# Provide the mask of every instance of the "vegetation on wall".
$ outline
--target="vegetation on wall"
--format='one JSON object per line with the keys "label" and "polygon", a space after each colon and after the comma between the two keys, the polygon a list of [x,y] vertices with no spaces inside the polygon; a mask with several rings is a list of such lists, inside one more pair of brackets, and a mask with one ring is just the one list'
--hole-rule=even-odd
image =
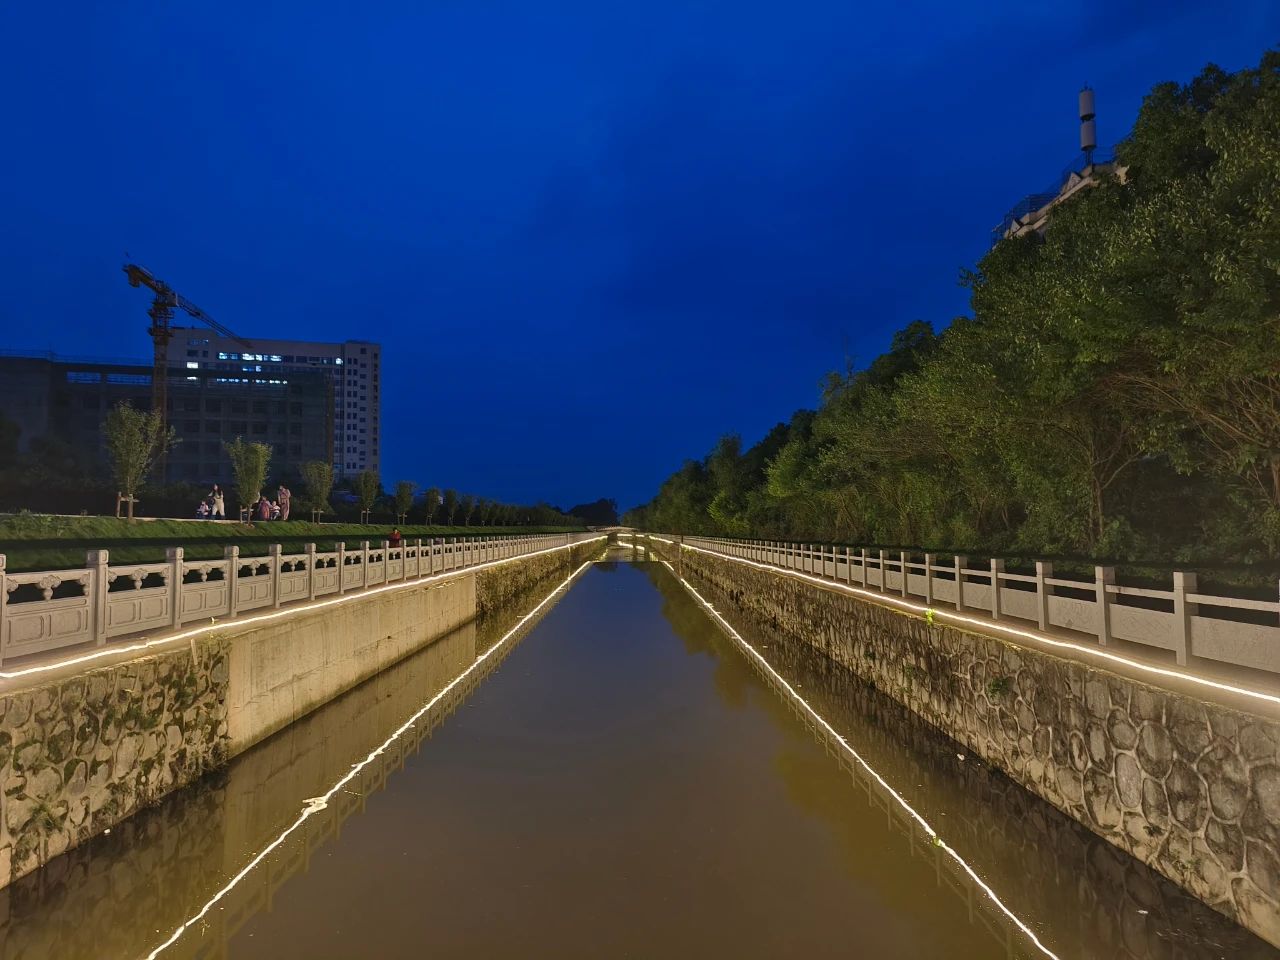
{"label": "vegetation on wall", "polygon": [[800,411],[748,450],[732,435],[668,479],[654,499],[625,517],[633,525],[679,532],[832,539],[873,544],[1193,561],[1274,559],[1280,551],[1280,52],[1272,51],[1255,68],[1230,74],[1209,66],[1188,85],[1161,84],[1147,96],[1130,136],[1115,151],[1121,172],[1055,209],[1045,236],[1000,241],[963,280],[971,292],[973,317],[957,319],[939,334],[926,322],[913,322],[895,336],[889,351],[862,370],[828,377],[818,411]]}

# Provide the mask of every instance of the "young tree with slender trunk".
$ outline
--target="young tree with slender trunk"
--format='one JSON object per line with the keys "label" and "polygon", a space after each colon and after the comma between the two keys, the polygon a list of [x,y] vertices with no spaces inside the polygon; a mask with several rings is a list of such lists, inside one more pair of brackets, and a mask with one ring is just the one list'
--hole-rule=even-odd
{"label": "young tree with slender trunk", "polygon": [[242,437],[237,437],[232,441],[223,443],[223,447],[231,462],[232,472],[241,510],[252,509],[253,504],[260,499],[262,489],[266,480],[271,454],[271,448],[268,444],[244,441]]}
{"label": "young tree with slender trunk", "polygon": [[395,495],[395,503],[399,523],[403,525],[407,522],[407,515],[412,505],[417,486],[413,481],[401,481],[397,483]]}
{"label": "young tree with slender trunk", "polygon": [[456,491],[452,489],[446,489],[443,494],[442,499],[442,507],[445,517],[446,525],[452,526],[458,507],[458,495]]}
{"label": "young tree with slender trunk", "polygon": [[361,522],[369,523],[369,514],[373,505],[377,499],[380,491],[380,481],[378,475],[370,470],[365,470],[356,475],[353,481],[353,491],[357,498],[361,512]]}
{"label": "young tree with slender trunk", "polygon": [[425,523],[430,525],[438,512],[442,501],[442,494],[440,488],[432,486],[428,487],[424,495],[425,517]]}
{"label": "young tree with slender trunk", "polygon": [[311,461],[303,464],[301,470],[306,488],[306,501],[312,515],[313,522],[318,522],[322,514],[330,510],[329,501],[334,481],[333,466],[325,461]]}
{"label": "young tree with slender trunk", "polygon": [[142,412],[122,401],[110,410],[103,424],[103,432],[112,469],[120,494],[127,504],[127,516],[131,522],[134,518],[136,495],[157,459],[177,443],[176,432],[172,427],[166,427],[159,411]]}

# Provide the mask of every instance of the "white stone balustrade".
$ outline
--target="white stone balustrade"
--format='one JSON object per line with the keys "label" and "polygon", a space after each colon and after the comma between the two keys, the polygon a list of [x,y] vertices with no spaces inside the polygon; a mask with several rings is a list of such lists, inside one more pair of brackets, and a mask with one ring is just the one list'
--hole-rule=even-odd
{"label": "white stone balustrade", "polygon": [[387,541],[348,548],[340,542],[335,551],[319,551],[309,542],[301,553],[287,554],[279,544],[269,545],[267,556],[242,557],[237,546],[227,547],[222,560],[188,560],[182,547],[168,548],[165,562],[109,565],[108,551],[89,551],[84,569],[14,573],[6,570],[6,556],[0,553],[0,661],[83,644],[102,645],[117,638],[171,630],[193,621],[232,618],[259,610],[405,581],[576,543],[594,535],[584,533],[495,537],[415,539],[392,548]]}
{"label": "white stone balustrade", "polygon": [[1029,628],[1087,635],[1103,646],[1118,640],[1171,652],[1177,665],[1189,665],[1199,659],[1280,674],[1280,601],[1199,593],[1195,574],[1175,572],[1170,590],[1117,585],[1114,567],[1097,566],[1092,581],[1055,577],[1052,563],[1038,562],[1032,575],[1007,571],[1004,559],[991,559],[989,567],[972,567],[965,556],[942,558],[928,552],[916,560],[908,553],[841,546],[686,536],[678,539],[688,546],[829,579],[933,606],[942,604],[1002,621],[1026,621]]}

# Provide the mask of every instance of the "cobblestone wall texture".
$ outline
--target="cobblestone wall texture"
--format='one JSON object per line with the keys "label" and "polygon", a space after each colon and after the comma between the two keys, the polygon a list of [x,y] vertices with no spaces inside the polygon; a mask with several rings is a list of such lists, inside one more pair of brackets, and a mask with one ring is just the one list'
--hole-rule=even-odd
{"label": "cobblestone wall texture", "polygon": [[227,641],[215,634],[175,651],[92,670],[72,678],[29,688],[0,698],[0,886],[26,874],[70,848],[114,825],[172,790],[187,784],[226,760],[227,704]]}
{"label": "cobblestone wall texture", "polygon": [[939,623],[791,577],[685,549],[678,565],[683,576],[720,594],[742,615],[819,650],[979,755],[1035,794],[1273,944],[1280,945],[1280,723],[1117,675],[1101,668]]}

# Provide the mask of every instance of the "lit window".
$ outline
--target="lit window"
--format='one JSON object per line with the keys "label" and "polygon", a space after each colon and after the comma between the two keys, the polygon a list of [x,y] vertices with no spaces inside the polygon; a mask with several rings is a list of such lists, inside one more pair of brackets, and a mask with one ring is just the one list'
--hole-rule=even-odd
{"label": "lit window", "polygon": [[186,361],[186,369],[199,369],[200,365],[199,362],[191,361]]}

